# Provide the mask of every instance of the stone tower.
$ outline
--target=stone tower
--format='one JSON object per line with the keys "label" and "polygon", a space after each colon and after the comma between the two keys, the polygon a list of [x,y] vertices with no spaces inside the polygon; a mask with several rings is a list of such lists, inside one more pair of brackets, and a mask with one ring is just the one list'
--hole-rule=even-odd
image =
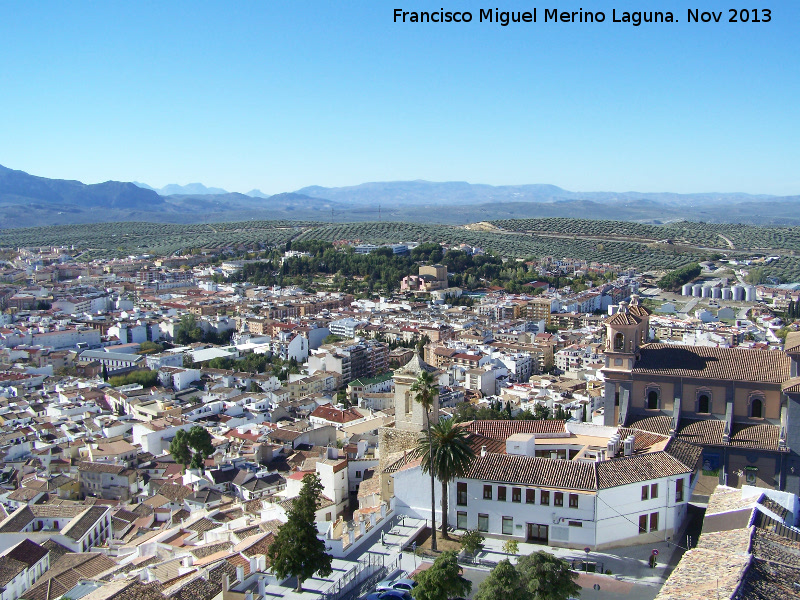
{"label": "stone tower", "polygon": [[[395,386],[394,396],[395,404],[395,418],[396,428],[401,430],[419,432],[423,431],[427,426],[425,411],[421,404],[415,400],[414,395],[411,389],[420,373],[424,371],[432,374],[435,382],[439,372],[435,367],[425,362],[416,351],[411,360],[401,368],[394,372],[393,378]],[[439,418],[439,400],[438,395],[434,397],[431,415],[431,424],[437,423]]]}

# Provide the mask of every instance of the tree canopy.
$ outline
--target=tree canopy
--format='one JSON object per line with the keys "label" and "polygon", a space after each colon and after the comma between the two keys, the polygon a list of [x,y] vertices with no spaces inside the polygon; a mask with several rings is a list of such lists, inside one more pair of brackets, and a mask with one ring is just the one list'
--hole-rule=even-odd
{"label": "tree canopy", "polygon": [[448,551],[442,553],[434,562],[430,568],[417,574],[415,578],[418,584],[412,591],[413,600],[448,600],[455,597],[466,597],[471,591],[472,583],[461,575],[461,568],[458,564],[456,552]]}
{"label": "tree canopy", "polygon": [[[157,385],[158,381],[158,372],[149,370],[136,370],[122,375],[110,377],[107,380],[112,387],[116,387],[133,384],[140,384],[145,388]],[[108,373],[106,368],[105,375],[107,377]]]}
{"label": "tree canopy", "polygon": [[504,559],[494,568],[486,579],[481,582],[477,593],[474,600],[497,600],[503,598],[512,598],[515,600],[533,600],[533,596],[518,570],[512,565],[508,559]]}
{"label": "tree canopy", "polygon": [[187,466],[204,471],[204,462],[206,458],[213,454],[212,438],[210,433],[203,427],[196,425],[187,430],[178,430],[170,443],[170,453],[177,463],[184,465],[184,470]]}
{"label": "tree canopy", "polygon": [[302,583],[317,572],[325,578],[332,573],[332,556],[327,554],[324,541],[319,539],[315,521],[315,513],[318,501],[323,489],[317,474],[306,474],[303,479],[303,485],[299,495],[292,504],[287,513],[288,520],[279,529],[268,551],[272,569],[279,580],[294,575],[297,579],[296,592],[302,592]]}
{"label": "tree canopy", "polygon": [[572,597],[579,597],[581,588],[575,581],[578,577],[577,573],[570,570],[570,566],[568,562],[544,551],[537,552],[518,558],[516,567],[532,595],[532,600],[567,600]]}
{"label": "tree canopy", "polygon": [[568,562],[544,551],[540,551],[518,558],[516,566],[512,565],[508,559],[503,559],[484,581],[480,585],[474,600],[495,600],[499,598],[514,598],[514,600],[566,600],[579,596],[581,588],[575,581],[579,575],[571,570]]}
{"label": "tree canopy", "polygon": [[192,314],[182,316],[178,324],[174,329],[173,338],[176,344],[181,345],[186,345],[195,342],[200,342],[203,338],[203,331],[197,324],[196,317]]}
{"label": "tree canopy", "polygon": [[663,290],[676,291],[680,289],[682,285],[694,279],[700,275],[702,270],[698,263],[691,263],[668,273],[657,282],[658,287]]}
{"label": "tree canopy", "polygon": [[467,472],[475,457],[475,453],[467,441],[468,433],[464,428],[454,423],[452,419],[443,419],[430,428],[430,438],[426,435],[422,435],[418,440],[417,450],[422,455],[422,469],[424,473],[432,473],[440,481],[442,488],[442,534],[444,538],[448,538],[447,528],[448,522],[448,485],[454,478],[464,476]]}

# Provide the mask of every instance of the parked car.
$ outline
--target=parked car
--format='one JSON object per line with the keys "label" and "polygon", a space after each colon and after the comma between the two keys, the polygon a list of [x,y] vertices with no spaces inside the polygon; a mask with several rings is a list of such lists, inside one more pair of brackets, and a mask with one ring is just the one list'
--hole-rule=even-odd
{"label": "parked car", "polygon": [[366,598],[366,600],[413,600],[411,595],[408,591],[391,589],[389,590],[379,591],[369,594]]}
{"label": "parked car", "polygon": [[385,580],[379,583],[376,589],[377,591],[396,590],[400,590],[409,592],[418,584],[415,580],[405,577],[401,577],[393,580]]}
{"label": "parked car", "polygon": [[388,576],[382,580],[378,583],[376,587],[376,591],[383,591],[387,590],[392,589],[392,584],[396,581],[408,577],[408,571],[398,569],[386,575]]}
{"label": "parked car", "polygon": [[409,592],[418,584],[415,580],[408,578],[401,578],[392,583],[391,589],[396,590],[400,590]]}

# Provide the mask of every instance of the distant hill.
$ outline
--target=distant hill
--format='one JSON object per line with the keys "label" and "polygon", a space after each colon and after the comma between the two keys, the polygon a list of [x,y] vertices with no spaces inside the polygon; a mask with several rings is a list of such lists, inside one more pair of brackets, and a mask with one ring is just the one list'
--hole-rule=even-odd
{"label": "distant hill", "polygon": [[157,193],[137,186],[129,182],[108,181],[103,183],[87,185],[78,181],[51,179],[34,176],[24,172],[0,166],[0,204],[12,204],[21,205],[37,203],[68,205],[79,207],[104,207],[134,209],[147,208],[152,209],[163,205],[164,201]]}
{"label": "distant hill", "polygon": [[138,182],[132,182],[137,186],[155,191],[160,195],[164,196],[171,195],[214,195],[227,194],[228,192],[221,188],[207,187],[201,183],[192,183],[185,185],[173,184],[169,184],[159,189],[154,188],[146,184]]}
{"label": "distant hill", "polygon": [[647,201],[675,206],[693,206],[742,202],[751,202],[775,197],[766,195],[757,196],[739,193],[711,193],[689,194],[626,192],[572,192],[553,185],[539,184],[496,186],[463,182],[433,182],[418,180],[406,181],[366,183],[354,186],[330,188],[311,186],[300,189],[298,193],[352,204],[402,203],[406,205],[461,205],[466,204],[535,202],[540,203],[562,202],[566,200],[583,200],[599,204]]}
{"label": "distant hill", "polygon": [[[269,196],[257,190],[244,194],[230,193],[198,183],[181,186],[175,184],[156,190],[142,183],[109,182],[87,185],[77,181],[49,179],[0,166],[0,228],[121,221],[140,221],[180,223],[263,220],[282,220],[334,222],[395,221],[399,222],[461,224],[500,219],[558,217],[622,220],[657,224],[680,220],[767,225],[800,226],[800,196],[784,197],[741,194],[685,194],[625,192],[572,192],[556,186],[544,184],[497,186],[459,182],[406,181],[365,183],[355,186],[332,188],[312,186],[296,191]],[[180,192],[165,195],[170,190]]]}
{"label": "distant hill", "polygon": [[556,186],[541,184],[514,186],[494,186],[461,182],[433,182],[418,180],[414,181],[382,182],[366,183],[354,186],[331,188],[312,186],[300,189],[297,193],[343,202],[358,204],[370,204],[385,203],[389,204],[422,205],[438,204],[442,205],[463,204],[476,204],[486,202],[549,201],[568,197],[568,192]]}

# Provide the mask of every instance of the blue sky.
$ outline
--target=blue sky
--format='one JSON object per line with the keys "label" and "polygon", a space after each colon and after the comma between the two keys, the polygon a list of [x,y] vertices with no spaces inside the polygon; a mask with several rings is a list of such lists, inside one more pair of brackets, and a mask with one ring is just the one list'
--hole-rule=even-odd
{"label": "blue sky", "polygon": [[[256,187],[272,194],[311,185],[335,186],[400,179],[457,180],[494,184],[551,183],[572,190],[723,192],[800,194],[800,67],[800,3],[780,0],[723,3],[719,0],[604,0],[483,3],[472,1],[271,0],[227,2],[70,2],[9,0],[0,4],[0,163],[38,175],[86,181],[137,180],[156,186],[197,181],[242,192]],[[522,10],[554,8],[606,11],[605,24],[513,24],[507,27],[476,21],[480,7]],[[723,11],[736,6],[772,9],[772,23],[686,24],[686,7]],[[435,10],[470,10],[476,15],[472,24],[393,24],[392,9]],[[637,7],[674,12],[679,24],[611,24],[611,12]]]}

